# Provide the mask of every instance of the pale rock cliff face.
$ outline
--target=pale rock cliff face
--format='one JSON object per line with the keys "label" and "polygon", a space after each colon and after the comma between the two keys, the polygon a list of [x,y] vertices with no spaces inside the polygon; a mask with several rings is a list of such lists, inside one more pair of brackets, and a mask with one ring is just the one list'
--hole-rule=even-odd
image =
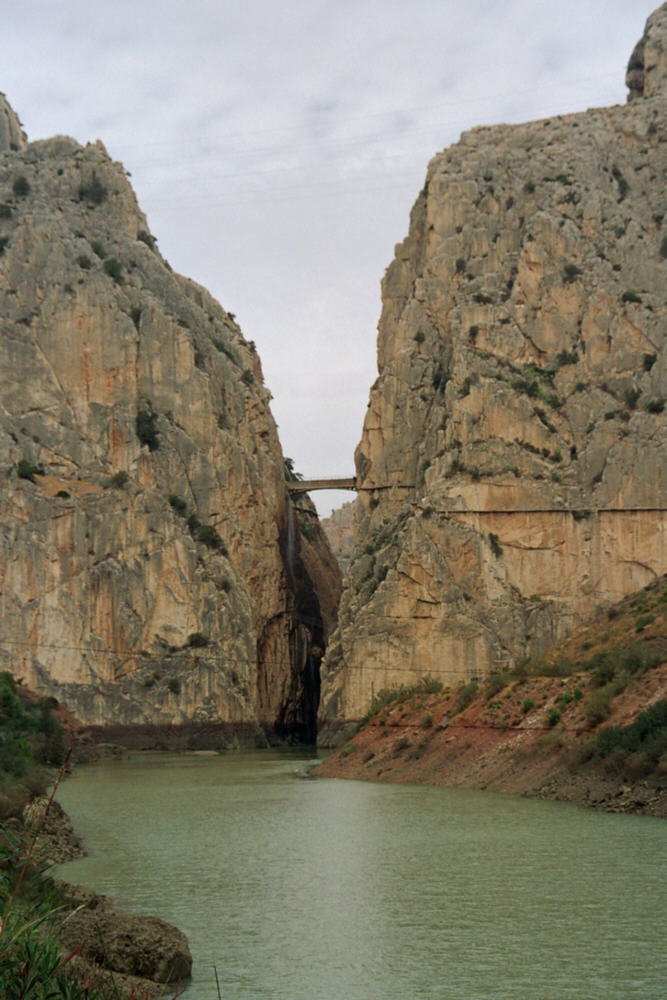
{"label": "pale rock cliff face", "polygon": [[322,519],[321,525],[328,539],[331,548],[343,572],[347,570],[351,561],[354,548],[354,541],[356,526],[356,515],[357,505],[355,500],[344,504],[332,512],[329,517]]}
{"label": "pale rock cliff face", "polygon": [[635,47],[629,61],[626,76],[626,84],[629,88],[628,101],[643,97],[650,97],[664,93],[667,76],[667,4],[663,4],[647,20],[644,34]]}
{"label": "pale rock cliff face", "polygon": [[26,145],[26,137],[19,120],[17,116],[9,104],[4,94],[0,93],[0,154],[12,150],[16,151],[25,149]]}
{"label": "pale rock cliff face", "polygon": [[157,250],[122,167],[97,143],[82,147],[67,137],[26,144],[12,111],[0,104],[0,499],[0,664],[38,691],[61,699],[84,723],[119,727],[222,726],[252,740],[264,731],[306,740],[314,736],[321,654],[334,619],[340,583],[339,572],[308,499],[290,500],[285,487],[286,471],[257,355],[231,316],[202,287],[173,273]]}
{"label": "pale rock cliff face", "polygon": [[667,197],[667,66],[661,58],[667,31],[667,4],[650,18],[643,44],[645,95],[627,105],[513,126],[476,128],[434,159],[412,214],[410,232],[385,275],[378,345],[379,377],[374,386],[356,459],[360,510],[356,546],[323,676],[322,740],[334,739],[337,729],[365,714],[374,691],[430,675],[446,684],[476,678],[542,651],[596,609],[639,588],[667,570],[667,345]]}

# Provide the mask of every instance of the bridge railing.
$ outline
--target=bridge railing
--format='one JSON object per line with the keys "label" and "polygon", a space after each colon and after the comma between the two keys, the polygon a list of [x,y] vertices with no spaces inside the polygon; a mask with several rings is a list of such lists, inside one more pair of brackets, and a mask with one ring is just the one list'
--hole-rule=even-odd
{"label": "bridge railing", "polygon": [[287,482],[288,491],[294,493],[328,489],[339,490],[357,490],[357,481],[355,477],[344,478],[291,480]]}

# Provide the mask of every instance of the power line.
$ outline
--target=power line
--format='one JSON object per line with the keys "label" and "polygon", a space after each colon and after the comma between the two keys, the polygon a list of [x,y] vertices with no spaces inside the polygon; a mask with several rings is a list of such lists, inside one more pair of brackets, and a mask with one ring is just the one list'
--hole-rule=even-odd
{"label": "power line", "polygon": [[[489,99],[488,94],[480,96],[472,96],[435,104],[391,108],[382,111],[347,117],[333,118],[334,126],[340,126],[356,122],[375,120],[392,116],[447,110],[453,108],[487,103]],[[236,132],[220,133],[216,138],[220,141],[229,141],[235,138],[245,139],[250,136],[300,132],[306,131],[309,126],[298,124],[256,129],[246,129]],[[602,74],[588,75],[577,78],[568,78],[567,85],[571,87],[596,81],[618,81],[618,73],[614,71]],[[123,148],[130,149],[163,146],[173,149],[174,142],[173,138],[138,143],[124,143]],[[526,87],[519,90],[512,90],[499,93],[494,91],[493,101],[526,97]],[[562,88],[562,84],[545,83],[540,85],[531,85],[530,94],[554,91]],[[319,116],[332,118],[330,113],[322,110],[318,112]]]}
{"label": "power line", "polygon": [[[134,650],[97,649],[93,647],[62,644],[34,642],[10,639],[0,637],[0,652],[3,645],[74,652],[81,652],[98,655],[109,655],[121,658],[135,658],[143,660],[163,661],[179,654],[186,653],[196,656],[204,656],[208,660],[218,661],[226,666],[239,667],[257,667],[257,662],[251,659],[243,660],[227,657],[223,651],[213,649],[214,643],[206,647],[186,646],[162,653]],[[399,673],[409,675],[405,681],[440,676],[452,678],[457,682],[463,682],[462,672],[455,667],[422,669],[422,667],[397,667],[393,665],[387,666],[366,662],[362,665],[347,664],[337,669],[336,676],[354,672]],[[293,669],[293,664],[283,662],[277,665],[288,673]],[[476,683],[483,683],[485,677],[481,675],[470,680]]]}

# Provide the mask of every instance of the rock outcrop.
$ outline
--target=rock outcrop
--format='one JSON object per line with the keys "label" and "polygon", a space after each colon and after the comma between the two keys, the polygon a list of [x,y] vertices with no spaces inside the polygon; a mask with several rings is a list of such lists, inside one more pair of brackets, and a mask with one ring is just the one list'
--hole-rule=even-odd
{"label": "rock outcrop", "polygon": [[0,662],[36,691],[59,698],[84,724],[111,727],[117,743],[129,726],[155,744],[156,731],[196,735],[204,727],[206,742],[263,739],[263,732],[301,739],[313,738],[319,683],[318,666],[335,613],[340,575],[308,498],[291,501],[286,489],[286,469],[254,345],[245,341],[235,320],[202,287],[174,273],[159,252],[121,165],[112,161],[99,141],[83,147],[65,136],[26,144],[16,117],[4,102],[0,107]]}
{"label": "rock outcrop", "polygon": [[16,151],[25,149],[26,145],[26,137],[18,117],[8,102],[4,94],[0,93],[0,154],[11,150]]}
{"label": "rock outcrop", "polygon": [[662,68],[667,22],[667,3],[652,16],[632,61],[642,64],[643,82],[632,76],[632,103],[519,125],[475,128],[433,159],[411,217],[410,232],[384,277],[378,348],[379,377],[373,387],[356,462],[359,491],[359,528],[336,631],[326,659],[321,716],[324,741],[335,739],[338,728],[364,715],[374,691],[429,675],[445,683],[474,679],[541,652],[594,611],[643,586],[667,570],[667,350],[666,346],[667,214],[664,181],[667,168],[667,78]]}
{"label": "rock outcrop", "polygon": [[356,501],[351,501],[332,511],[329,517],[323,519],[321,523],[332,550],[343,572],[348,569],[353,554],[356,523]]}
{"label": "rock outcrop", "polygon": [[82,887],[60,882],[60,887],[68,906],[75,906],[61,923],[60,940],[66,948],[76,949],[78,960],[96,968],[161,984],[174,984],[190,978],[192,968],[192,958],[186,937],[178,928],[156,917],[122,913],[115,909],[108,898]]}
{"label": "rock outcrop", "polygon": [[667,87],[667,5],[663,4],[648,18],[643,36],[635,47],[630,58],[626,75],[626,84],[629,88],[628,101],[664,94]]}

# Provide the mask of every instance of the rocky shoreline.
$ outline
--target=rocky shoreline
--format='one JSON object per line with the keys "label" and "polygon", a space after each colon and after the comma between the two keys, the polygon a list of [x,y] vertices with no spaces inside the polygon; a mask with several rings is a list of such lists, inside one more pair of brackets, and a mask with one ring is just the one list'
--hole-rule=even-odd
{"label": "rocky shoreline", "polygon": [[536,741],[523,741],[521,733],[508,741],[495,731],[471,734],[469,726],[450,727],[448,734],[423,745],[425,735],[416,720],[413,726],[406,725],[397,737],[379,726],[370,725],[312,769],[315,776],[393,783],[401,783],[477,789],[573,804],[608,812],[667,818],[667,787],[664,781],[641,779],[632,781],[606,774],[593,765],[576,769],[563,757],[561,748],[538,745]]}
{"label": "rocky shoreline", "polygon": [[[77,953],[72,960],[81,973],[88,978],[112,979],[120,1000],[126,996],[148,1000],[174,991],[191,975],[192,959],[186,937],[178,928],[156,917],[124,913],[116,908],[112,899],[85,887],[55,879],[63,906],[58,935],[64,950]],[[58,802],[43,796],[26,805],[21,822],[22,832],[34,838],[33,854],[40,866],[46,868],[82,857],[87,853],[68,816]]]}
{"label": "rocky shoreline", "polygon": [[[611,812],[667,817],[667,774],[662,762],[654,763],[641,745],[633,752],[600,757],[595,750],[598,733],[611,726],[620,730],[630,726],[648,706],[661,704],[667,695],[667,662],[623,681],[625,687],[608,703],[604,720],[591,723],[591,711],[599,702],[601,690],[590,670],[566,676],[531,676],[501,679],[496,690],[492,679],[475,689],[458,688],[438,693],[399,693],[314,769],[314,775],[362,780],[474,788],[536,798],[556,800]],[[573,645],[585,641],[585,631],[567,640]],[[661,621],[654,624],[662,635]],[[619,610],[619,629],[624,624]]]}

